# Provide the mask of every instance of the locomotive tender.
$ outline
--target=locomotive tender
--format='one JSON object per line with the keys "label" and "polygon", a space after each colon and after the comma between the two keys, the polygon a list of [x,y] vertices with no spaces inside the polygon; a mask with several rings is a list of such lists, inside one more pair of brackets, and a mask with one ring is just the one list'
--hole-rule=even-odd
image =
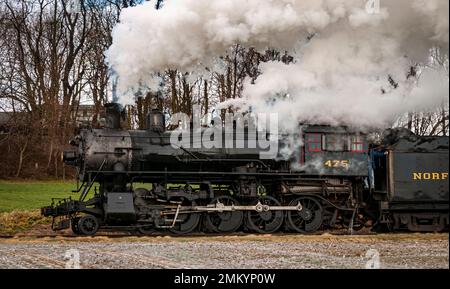
{"label": "locomotive tender", "polygon": [[[242,149],[233,148],[216,149],[173,147],[170,142],[170,131],[165,131],[164,115],[155,109],[148,114],[146,130],[124,130],[120,128],[121,111],[119,105],[112,103],[106,105],[106,124],[104,129],[84,129],[70,142],[76,149],[64,152],[64,163],[76,167],[81,184],[75,192],[81,192],[79,199],[53,199],[52,205],[40,209],[43,215],[53,217],[52,228],[56,230],[70,227],[75,234],[93,235],[100,229],[133,229],[145,234],[168,230],[175,234],[184,234],[196,231],[229,233],[241,230],[262,233],[272,233],[280,230],[310,234],[322,228],[347,228],[358,230],[367,227],[417,231],[442,231],[448,228],[449,195],[448,176],[448,137],[420,137],[410,134],[399,137],[398,131],[392,131],[381,145],[369,144],[365,134],[343,127],[309,125],[303,127],[299,146],[292,159],[261,159],[259,149],[247,145]],[[233,141],[247,138],[247,133],[236,134]]]}

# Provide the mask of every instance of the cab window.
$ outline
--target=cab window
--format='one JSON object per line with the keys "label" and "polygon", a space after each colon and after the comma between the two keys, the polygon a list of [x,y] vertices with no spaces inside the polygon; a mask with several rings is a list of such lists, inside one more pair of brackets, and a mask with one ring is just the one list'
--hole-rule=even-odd
{"label": "cab window", "polygon": [[353,152],[364,152],[364,140],[362,136],[360,135],[351,135],[350,138],[350,150]]}
{"label": "cab window", "polygon": [[335,134],[331,133],[333,134],[327,134],[325,135],[324,146],[324,150],[329,151],[345,151],[345,144],[346,136],[342,134]]}
{"label": "cab window", "polygon": [[322,136],[321,134],[309,133],[305,135],[306,148],[308,152],[320,152],[322,149]]}

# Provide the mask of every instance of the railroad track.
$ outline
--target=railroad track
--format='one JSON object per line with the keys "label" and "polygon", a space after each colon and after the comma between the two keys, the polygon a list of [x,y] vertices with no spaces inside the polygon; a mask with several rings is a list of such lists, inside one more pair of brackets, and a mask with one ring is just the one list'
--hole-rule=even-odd
{"label": "railroad track", "polygon": [[[158,237],[184,238],[188,238],[220,237],[230,237],[263,236],[275,236],[279,237],[286,236],[318,236],[326,234],[333,236],[353,235],[370,236],[375,236],[379,234],[375,232],[368,232],[353,234],[349,234],[348,232],[326,231],[321,232],[317,232],[309,234],[289,233],[285,233],[281,232],[269,234],[262,234],[239,232],[226,234],[214,233],[205,233],[197,232],[199,233],[181,234],[163,233],[147,235],[135,234],[97,234],[93,236],[87,236],[71,234],[72,233],[64,234],[36,234],[0,235],[0,239],[15,239],[19,238],[23,239],[30,238],[56,238],[83,239],[108,238],[113,239],[127,238],[131,237],[135,238]],[[390,234],[396,234],[395,232]]]}

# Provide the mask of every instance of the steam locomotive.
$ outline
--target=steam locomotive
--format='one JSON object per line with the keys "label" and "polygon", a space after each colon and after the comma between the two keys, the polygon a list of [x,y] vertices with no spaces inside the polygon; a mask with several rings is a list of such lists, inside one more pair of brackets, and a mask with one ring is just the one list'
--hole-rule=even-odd
{"label": "steam locomotive", "polygon": [[153,234],[159,231],[168,231],[175,234],[185,234],[197,231],[225,234],[240,230],[259,233],[272,233],[280,230],[301,233],[312,233],[325,228],[343,228],[351,230],[366,228],[381,230],[442,231],[448,228],[449,197],[448,174],[448,137],[418,137],[407,131],[391,130],[386,133],[381,144],[371,144],[365,134],[348,128],[317,125],[304,125],[292,158],[286,159],[279,158],[265,159],[260,157],[261,149],[251,146],[248,140],[248,131],[233,134],[233,142],[241,141],[245,144],[243,148],[188,148],[171,144],[171,131],[166,131],[165,118],[161,112],[153,110],[147,115],[146,130],[124,130],[120,128],[121,110],[119,105],[112,103],[106,105],[106,126],[102,129],[83,129],[71,142],[75,149],[63,153],[64,164],[76,167],[80,183],[75,191],[80,193],[79,199],[53,199],[51,205],[41,209],[42,215],[53,217],[52,229],[57,230],[71,228],[75,234],[94,235],[100,229],[122,229],[138,231],[142,234]]}

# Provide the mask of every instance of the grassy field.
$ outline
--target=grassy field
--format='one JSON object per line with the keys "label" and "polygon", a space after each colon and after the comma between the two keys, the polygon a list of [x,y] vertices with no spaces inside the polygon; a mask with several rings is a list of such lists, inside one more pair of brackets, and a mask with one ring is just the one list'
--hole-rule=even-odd
{"label": "grassy field", "polygon": [[22,211],[27,210],[35,210],[50,204],[52,198],[66,198],[70,196],[75,199],[77,199],[80,193],[72,193],[71,190],[76,188],[76,182],[42,181],[32,181],[28,182],[22,181],[0,181],[0,212],[10,212],[14,210]]}

